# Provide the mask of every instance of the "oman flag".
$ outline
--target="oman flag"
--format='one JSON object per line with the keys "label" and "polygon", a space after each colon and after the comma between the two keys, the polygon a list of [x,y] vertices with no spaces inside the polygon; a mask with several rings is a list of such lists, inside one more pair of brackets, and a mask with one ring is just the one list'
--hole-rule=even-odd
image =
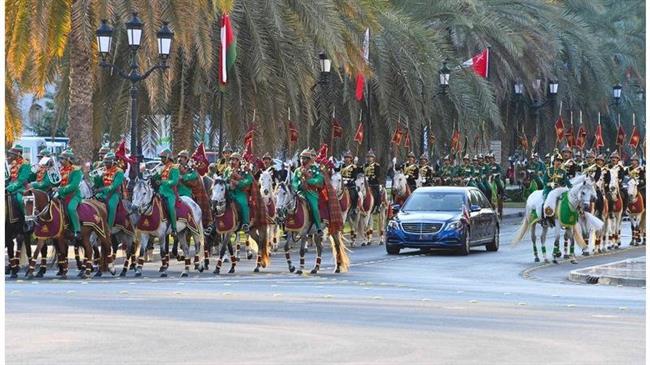
{"label": "oman flag", "polygon": [[479,53],[463,63],[463,67],[472,67],[473,71],[478,75],[484,78],[488,78],[489,70],[489,48],[486,48]]}
{"label": "oman flag", "polygon": [[635,149],[638,147],[641,137],[641,135],[639,131],[635,125],[633,128],[633,129],[629,143],[629,145]]}
{"label": "oman flag", "polygon": [[605,147],[604,146],[604,142],[602,134],[602,126],[599,124],[598,124],[595,135],[595,139],[594,144],[595,148]]}
{"label": "oman flag", "polygon": [[620,126],[620,123],[617,131],[616,146],[621,146],[624,144],[625,138],[625,132],[621,124]]}
{"label": "oman flag", "polygon": [[[360,71],[356,78],[355,100],[360,101],[363,99],[364,93],[365,77]],[[365,32],[363,44],[363,53],[362,55],[364,59],[366,64],[368,63],[369,55],[369,28],[367,28]]]}
{"label": "oman flag", "polygon": [[363,123],[361,123],[359,124],[354,137],[354,141],[360,144],[363,142],[364,134],[363,127]]}
{"label": "oman flag", "polygon": [[563,139],[564,135],[564,123],[561,114],[556,121],[555,123],[556,141],[559,142]]}
{"label": "oman flag", "polygon": [[228,74],[235,62],[236,58],[236,40],[232,28],[230,19],[228,15],[224,14],[221,20],[221,37],[220,46],[219,69],[219,81],[221,85],[226,85],[228,81]]}

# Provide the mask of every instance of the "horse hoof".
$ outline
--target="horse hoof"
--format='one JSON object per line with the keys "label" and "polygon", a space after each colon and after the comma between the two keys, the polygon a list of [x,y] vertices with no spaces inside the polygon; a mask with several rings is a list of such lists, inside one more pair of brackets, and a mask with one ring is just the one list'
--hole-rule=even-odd
{"label": "horse hoof", "polygon": [[54,275],[58,277],[59,277],[63,275],[64,273],[60,270]]}
{"label": "horse hoof", "polygon": [[119,276],[121,277],[125,277],[127,273],[128,270],[125,268],[123,268],[120,273]]}
{"label": "horse hoof", "polygon": [[178,256],[177,258],[177,262],[183,262],[185,261],[185,257],[183,256]]}
{"label": "horse hoof", "polygon": [[180,276],[182,278],[188,277],[190,275],[186,272],[182,272]]}
{"label": "horse hoof", "polygon": [[136,277],[140,277],[142,276],[142,272],[137,270],[136,269],[135,276]]}
{"label": "horse hoof", "polygon": [[250,260],[253,258],[253,254],[252,253],[248,253],[250,254],[247,254],[247,259]]}
{"label": "horse hoof", "polygon": [[11,267],[8,265],[6,266],[5,267],[5,273],[7,274],[11,271]]}
{"label": "horse hoof", "polygon": [[67,275],[64,273],[62,273],[59,278],[62,280],[67,280]]}
{"label": "horse hoof", "polygon": [[18,276],[17,273],[12,272],[10,275],[10,279],[17,279]]}
{"label": "horse hoof", "polygon": [[549,260],[545,258],[544,261],[545,264],[548,264],[549,262]]}
{"label": "horse hoof", "polygon": [[135,264],[131,264],[129,267],[129,271],[130,270],[136,271],[137,267]]}
{"label": "horse hoof", "polygon": [[310,272],[310,274],[317,274],[318,272],[318,270],[316,269],[312,269]]}
{"label": "horse hoof", "polygon": [[570,258],[571,257],[567,254],[564,254],[563,256],[563,260],[564,258],[565,260]]}
{"label": "horse hoof", "polygon": [[201,273],[205,270],[207,269],[207,267],[201,266],[196,270],[200,271],[198,272]]}
{"label": "horse hoof", "polygon": [[197,264],[194,265],[194,270],[197,271],[201,271],[200,268],[201,267]]}
{"label": "horse hoof", "polygon": [[303,271],[301,270],[297,270],[295,273],[298,275],[302,275],[303,273]]}
{"label": "horse hoof", "polygon": [[45,273],[45,270],[39,270],[35,276],[37,278],[43,278]]}
{"label": "horse hoof", "polygon": [[85,269],[86,268],[82,265],[77,265],[77,270],[80,271],[84,271]]}
{"label": "horse hoof", "polygon": [[333,272],[336,273],[340,273],[341,272],[340,268],[337,267],[335,271]]}
{"label": "horse hoof", "polygon": [[96,270],[98,271],[94,274],[94,277],[100,277],[102,276],[102,272],[100,270]]}
{"label": "horse hoof", "polygon": [[555,259],[553,259],[553,263],[556,264],[558,264],[558,261]]}
{"label": "horse hoof", "polygon": [[576,259],[572,259],[570,262],[573,264],[578,264],[578,263]]}
{"label": "horse hoof", "polygon": [[290,268],[289,266],[289,272],[292,273],[296,270],[295,266],[291,266]]}
{"label": "horse hoof", "polygon": [[537,257],[535,257],[534,262],[540,262],[540,259]]}
{"label": "horse hoof", "polygon": [[90,279],[91,277],[90,273],[83,273],[81,277],[81,279],[86,280]]}
{"label": "horse hoof", "polygon": [[165,271],[165,267],[163,266],[162,265],[159,269],[159,273],[161,273]]}
{"label": "horse hoof", "polygon": [[235,267],[231,267],[229,271],[227,272],[230,274],[234,274],[235,272]]}
{"label": "horse hoof", "polygon": [[213,272],[213,274],[218,275],[220,274],[220,269],[218,266]]}
{"label": "horse hoof", "polygon": [[27,280],[31,280],[35,277],[34,276],[33,272],[29,272],[25,275],[27,279]]}
{"label": "horse hoof", "polygon": [[619,250],[620,248],[620,246],[616,245],[618,246],[614,246],[614,250]]}
{"label": "horse hoof", "polygon": [[361,242],[361,247],[366,246],[366,244],[364,241],[362,244]]}
{"label": "horse hoof", "polygon": [[260,271],[259,267],[256,267],[253,271],[253,272],[257,273],[261,272]]}
{"label": "horse hoof", "polygon": [[169,276],[168,275],[167,272],[162,272],[160,276],[161,278],[165,278]]}

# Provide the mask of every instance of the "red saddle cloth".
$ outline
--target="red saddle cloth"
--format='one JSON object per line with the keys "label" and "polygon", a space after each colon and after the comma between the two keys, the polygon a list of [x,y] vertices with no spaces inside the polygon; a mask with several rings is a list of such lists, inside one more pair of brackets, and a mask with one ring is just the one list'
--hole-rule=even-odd
{"label": "red saddle cloth", "polygon": [[153,232],[157,230],[162,222],[168,221],[163,213],[162,203],[159,197],[155,197],[152,203],[151,213],[147,214],[142,214],[137,224],[137,229],[146,232]]}
{"label": "red saddle cloth", "polygon": [[368,212],[372,210],[374,203],[374,201],[371,189],[367,188],[366,190],[366,194],[362,202],[361,202],[359,197],[358,207],[359,206],[361,211],[366,212]]}
{"label": "red saddle cloth", "polygon": [[194,233],[198,233],[198,222],[196,222],[192,214],[192,211],[189,205],[188,205],[180,199],[176,199],[175,206],[176,211],[177,221],[180,221],[186,224],[188,228]]}
{"label": "red saddle cloth", "polygon": [[285,224],[285,229],[288,231],[300,232],[304,230],[307,223],[307,216],[309,213],[305,200],[299,197],[297,204],[296,210],[294,214],[287,216]]}
{"label": "red saddle cloth", "polygon": [[323,199],[320,199],[318,205],[321,221],[324,221],[326,225],[327,223],[328,221],[329,223],[329,208],[328,201]]}
{"label": "red saddle cloth", "polygon": [[125,232],[133,233],[134,231],[133,227],[129,218],[128,213],[124,205],[122,200],[120,200],[117,205],[114,225],[122,228]]}
{"label": "red saddle cloth", "polygon": [[215,216],[216,224],[216,229],[218,233],[222,234],[232,232],[237,229],[239,219],[237,210],[233,202],[227,205],[223,214]]}
{"label": "red saddle cloth", "polygon": [[107,227],[106,216],[107,214],[105,204],[101,202],[93,200],[84,200],[77,206],[77,212],[81,225],[84,226],[93,228],[102,238],[106,238]]}
{"label": "red saddle cloth", "polygon": [[48,215],[37,220],[34,229],[34,234],[37,239],[47,239],[62,236],[64,225],[64,216],[63,207],[60,201],[56,200],[51,203],[49,215]]}
{"label": "red saddle cloth", "polygon": [[343,212],[347,211],[350,207],[350,202],[351,204],[349,192],[345,189],[343,194],[341,198],[339,200],[340,207],[342,212]]}
{"label": "red saddle cloth", "polygon": [[633,203],[632,201],[628,204],[628,208],[631,214],[638,214],[642,213],[645,209],[644,208],[644,202],[643,197],[640,192],[637,192],[636,199]]}

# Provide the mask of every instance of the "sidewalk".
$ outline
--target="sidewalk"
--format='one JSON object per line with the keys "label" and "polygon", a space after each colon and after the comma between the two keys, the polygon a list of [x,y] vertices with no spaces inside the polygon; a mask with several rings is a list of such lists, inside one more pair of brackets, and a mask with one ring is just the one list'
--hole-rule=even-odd
{"label": "sidewalk", "polygon": [[501,218],[505,219],[523,217],[525,210],[524,208],[503,208],[503,217]]}
{"label": "sidewalk", "polygon": [[581,269],[571,271],[569,274],[569,280],[577,282],[592,284],[617,285],[640,287],[646,286],[646,256],[641,257],[633,258],[602,265],[597,265]]}

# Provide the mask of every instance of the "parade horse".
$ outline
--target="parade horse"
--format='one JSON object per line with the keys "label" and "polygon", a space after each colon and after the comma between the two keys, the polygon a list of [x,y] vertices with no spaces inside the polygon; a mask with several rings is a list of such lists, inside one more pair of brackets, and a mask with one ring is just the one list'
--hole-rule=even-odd
{"label": "parade horse", "polygon": [[488,177],[488,185],[489,191],[487,191],[490,195],[486,195],[493,207],[498,213],[498,217],[501,219],[503,215],[503,198],[498,189],[497,179],[500,178],[499,174],[490,174]]}
{"label": "parade horse", "polygon": [[[136,179],[133,194],[132,210],[138,215],[136,227],[138,262],[135,275],[139,278],[142,274],[142,269],[149,239],[151,236],[159,238],[160,246],[161,266],[159,270],[161,277],[167,277],[167,272],[169,265],[169,243],[166,238],[171,232],[171,226],[164,202],[160,196],[154,192],[149,179]],[[189,277],[189,267],[191,263],[189,244],[189,235],[193,238],[195,245],[195,252],[200,253],[204,243],[204,234],[201,217],[202,212],[198,204],[188,197],[183,196],[176,200],[177,230],[177,238],[182,249],[188,256],[184,260],[185,266],[180,277]],[[194,269],[200,272],[204,270],[203,264],[195,262]]]}
{"label": "parade horse", "polygon": [[620,235],[623,212],[623,199],[618,176],[619,172],[619,168],[611,168],[605,182],[607,185],[606,198],[608,206],[608,210],[607,243],[606,245],[608,249],[616,249],[620,248],[621,242]]}
{"label": "parade horse", "polygon": [[392,204],[396,204],[403,205],[406,200],[411,194],[411,190],[407,182],[406,175],[402,172],[398,170],[393,169],[393,177],[391,190]]}
{"label": "parade horse", "polygon": [[[33,277],[34,267],[37,257],[48,240],[52,240],[57,243],[57,248],[59,272],[58,276],[66,278],[68,267],[67,263],[68,243],[73,234],[67,228],[68,219],[63,202],[57,198],[51,198],[46,192],[35,189],[29,189],[23,194],[26,205],[25,210],[31,213],[26,217],[34,223],[34,235],[37,241],[37,248],[30,260],[30,265],[28,270],[29,278]],[[79,217],[81,228],[81,245],[84,250],[84,260],[82,265],[86,269],[80,271],[79,277],[89,278],[93,269],[92,254],[92,241],[98,240],[101,248],[101,258],[96,276],[101,276],[102,272],[109,271],[112,275],[116,275],[111,253],[111,245],[108,227],[106,206],[95,200],[83,199],[77,207],[77,213]]]}
{"label": "parade horse", "polygon": [[[559,242],[562,229],[567,238],[573,238],[582,248],[586,247],[581,231],[589,231],[602,229],[603,222],[584,208],[589,207],[596,194],[592,181],[581,174],[571,181],[573,187],[570,189],[562,187],[552,190],[548,195],[546,201],[554,202],[547,205],[544,200],[542,190],[538,190],[532,193],[527,200],[525,214],[521,225],[515,235],[512,243],[513,247],[522,240],[529,228],[531,229],[531,237],[535,262],[540,262],[536,241],[536,235],[535,228],[537,224],[542,224],[541,242],[541,249],[545,264],[549,262],[546,253],[545,243],[549,225],[540,223],[544,215],[549,211],[542,213],[542,209],[552,208],[551,216],[547,218],[555,229],[556,236],[554,243],[553,262],[556,263],[559,252]],[[579,220],[579,216],[584,216],[584,220]],[[577,262],[573,256],[572,262]]]}
{"label": "parade horse", "polygon": [[[631,176],[627,183],[628,205],[628,209],[632,232],[632,238],[630,242],[630,246],[638,246],[643,243],[645,245],[645,208],[643,196],[641,192],[638,188],[638,180]],[[643,235],[643,241],[641,240]]]}
{"label": "parade horse", "polygon": [[[219,275],[226,251],[227,249],[230,255],[231,267],[228,273],[234,273],[238,259],[235,254],[231,241],[231,237],[241,230],[242,223],[235,203],[229,199],[226,186],[226,181],[219,177],[215,177],[211,191],[211,208],[216,232],[220,239],[221,245],[217,262],[216,267],[213,273]],[[267,215],[256,213],[257,209],[254,205],[250,208],[249,233],[243,233],[246,240],[246,245],[258,252],[254,272],[259,272],[261,268],[265,268],[270,265],[269,246],[267,243],[267,232],[268,226]],[[256,197],[254,195],[251,202],[259,201],[262,205],[263,200],[261,196]],[[251,190],[251,194],[259,194],[255,185]],[[251,242],[253,247],[248,246]]]}
{"label": "parade horse", "polygon": [[[20,267],[20,258],[24,252],[28,257],[31,256],[31,230],[25,230],[25,219],[18,206],[18,202],[16,199],[16,195],[5,192],[5,210],[6,214],[5,219],[5,245],[9,260],[9,266],[5,273],[10,273],[10,278],[16,278]],[[14,239],[16,241],[15,252],[14,249]]]}
{"label": "parade horse", "polygon": [[274,181],[272,173],[268,169],[261,172],[259,180],[260,192],[267,214],[267,244],[273,251],[277,251],[278,247],[278,227],[275,223],[276,214],[275,203],[275,191],[273,187]]}
{"label": "parade horse", "polygon": [[[364,174],[358,174],[355,180],[355,185],[358,197],[357,207],[358,211],[357,218],[355,224],[355,229],[364,234],[365,241],[360,244],[363,246],[371,244],[374,228],[374,221],[373,216],[376,211],[378,215],[378,222],[379,228],[380,244],[383,243],[384,228],[386,223],[388,206],[388,200],[385,190],[381,185],[379,188],[380,201],[375,201],[375,197]],[[352,244],[354,247],[354,239]]]}
{"label": "parade horse", "polygon": [[593,214],[605,223],[601,229],[594,231],[594,243],[593,254],[599,254],[606,251],[607,233],[607,228],[609,224],[609,205],[607,199],[607,185],[605,182],[605,174],[601,173],[597,175],[597,180],[595,184],[596,196],[593,202]]}
{"label": "parade horse", "polygon": [[[336,193],[339,204],[341,209],[342,215],[342,220],[345,225],[349,217],[348,213],[350,212],[351,204],[352,203],[349,191],[343,184],[342,176],[340,172],[335,172],[331,177],[331,185]],[[352,230],[354,231],[354,227]],[[351,224],[352,227],[352,221]]]}
{"label": "parade horse", "polygon": [[[289,272],[295,272],[302,275],[305,265],[305,258],[307,238],[310,235],[315,235],[314,240],[316,244],[317,255],[314,268],[311,270],[311,274],[317,274],[320,269],[323,246],[323,236],[317,234],[316,226],[315,226],[306,201],[293,191],[287,177],[287,180],[278,184],[276,196],[277,221],[284,225],[287,236],[284,249]],[[342,233],[340,230],[338,233],[329,235],[332,247],[335,264],[335,273],[344,272],[348,270],[349,264],[349,259],[343,241]],[[298,270],[292,263],[289,250],[291,242],[294,242],[300,239],[300,264]],[[323,216],[325,212],[321,209],[321,217],[325,218]]]}

